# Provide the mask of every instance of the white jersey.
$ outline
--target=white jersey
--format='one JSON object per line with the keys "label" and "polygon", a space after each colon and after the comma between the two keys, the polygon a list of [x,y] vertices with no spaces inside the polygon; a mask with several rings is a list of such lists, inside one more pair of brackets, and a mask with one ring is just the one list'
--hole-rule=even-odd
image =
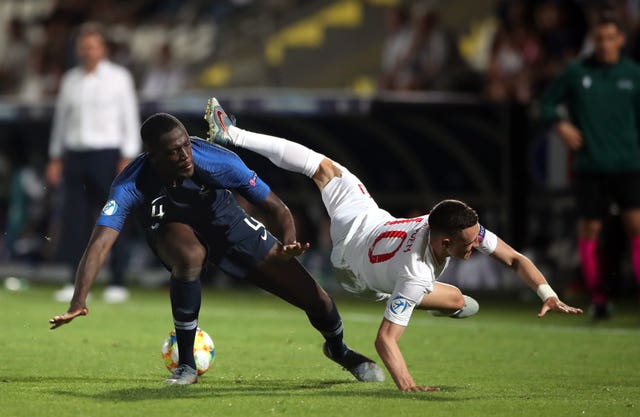
{"label": "white jersey", "polygon": [[[378,207],[355,176],[344,171],[342,178],[335,178],[323,189],[323,199],[332,220],[331,233],[334,245],[332,256],[332,262],[336,268],[348,270],[351,281],[343,287],[352,292],[390,294],[385,312],[385,318],[394,323],[406,326],[416,305],[420,303],[424,295],[432,291],[434,283],[449,264],[450,258],[445,259],[444,264],[438,265],[432,255],[429,244],[428,215],[409,219],[396,218]],[[493,253],[497,245],[497,236],[480,225],[478,251],[487,254]]]}

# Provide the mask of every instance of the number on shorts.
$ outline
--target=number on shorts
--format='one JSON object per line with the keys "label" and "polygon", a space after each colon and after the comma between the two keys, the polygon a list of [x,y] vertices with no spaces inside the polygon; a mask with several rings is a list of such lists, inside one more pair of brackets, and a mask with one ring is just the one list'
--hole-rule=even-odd
{"label": "number on shorts", "polygon": [[257,231],[261,228],[263,228],[262,240],[266,240],[267,236],[267,232],[265,226],[260,222],[252,217],[244,217],[244,222],[251,228],[256,231]]}

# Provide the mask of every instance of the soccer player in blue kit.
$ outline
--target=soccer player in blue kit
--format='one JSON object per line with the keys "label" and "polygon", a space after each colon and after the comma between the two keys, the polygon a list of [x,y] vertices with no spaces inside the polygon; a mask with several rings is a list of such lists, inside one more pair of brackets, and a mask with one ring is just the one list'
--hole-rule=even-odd
{"label": "soccer player in blue kit", "polygon": [[[50,319],[51,329],[55,329],[88,312],[86,301],[90,289],[128,214],[134,213],[146,234],[149,246],[170,272],[170,299],[178,344],[179,366],[165,383],[184,385],[197,382],[197,373],[193,353],[193,347],[201,300],[200,277],[212,263],[232,277],[245,280],[281,298],[304,311],[310,322],[325,338],[323,349],[324,354],[350,372],[360,381],[371,382],[384,380],[384,372],[374,361],[348,348],[343,341],[343,330],[341,318],[333,300],[316,282],[296,258],[308,248],[310,244],[297,242],[294,221],[288,208],[253,171],[249,169],[235,153],[196,137],[190,137],[182,123],[170,114],[158,113],[151,116],[142,124],[141,135],[146,151],[129,164],[113,182],[110,195],[97,221],[76,275],[74,294],[67,312]],[[274,231],[280,240],[239,206],[232,194],[233,189],[264,212],[270,224],[278,225],[279,229]]]}

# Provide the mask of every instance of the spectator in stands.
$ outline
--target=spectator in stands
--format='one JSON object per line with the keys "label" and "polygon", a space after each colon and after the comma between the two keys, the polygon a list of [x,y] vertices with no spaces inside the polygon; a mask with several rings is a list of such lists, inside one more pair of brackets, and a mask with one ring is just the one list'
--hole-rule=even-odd
{"label": "spectator in stands", "polygon": [[187,81],[184,69],[174,60],[170,42],[164,42],[159,46],[157,55],[156,62],[148,66],[147,71],[143,76],[141,89],[140,93],[142,98],[152,100],[175,95],[183,90]]}
{"label": "spectator in stands", "polygon": [[541,51],[541,60],[540,65],[536,66],[536,88],[543,89],[565,66],[571,60],[577,56],[582,46],[583,40],[587,31],[587,24],[583,6],[579,5],[576,0],[542,0],[535,3],[533,14],[534,29],[540,39]]}
{"label": "spectator in stands", "polygon": [[409,48],[397,72],[393,86],[399,90],[418,90],[435,89],[445,84],[451,68],[447,66],[452,55],[452,44],[446,32],[441,28],[438,12],[434,9],[421,5],[416,5],[413,10],[414,20],[412,35]]}
{"label": "spectator in stands", "polygon": [[379,87],[384,90],[393,89],[398,81],[397,77],[405,59],[408,55],[411,44],[412,37],[411,14],[409,8],[403,3],[392,8],[387,16],[387,22],[389,34],[385,40],[382,51],[381,69],[382,73],[379,80]]}
{"label": "spectator in stands", "polygon": [[45,61],[45,55],[42,47],[38,46],[33,46],[29,52],[28,60],[26,66],[22,69],[23,73],[22,79],[17,88],[16,95],[18,100],[26,104],[41,104],[44,100],[54,96],[57,90],[59,81],[59,71],[54,67],[55,63]]}
{"label": "spectator in stands", "polygon": [[390,75],[385,76],[383,87],[394,90],[414,91],[419,90],[438,90],[443,91],[478,90],[478,78],[461,56],[458,49],[456,36],[448,31],[441,25],[438,10],[419,3],[412,8],[413,23],[409,40],[401,39],[399,50],[395,58],[396,64]]}
{"label": "spectator in stands", "polygon": [[[640,143],[638,139],[640,135],[640,67],[621,53],[626,38],[619,20],[614,15],[603,15],[592,30],[594,51],[592,55],[568,65],[546,90],[540,101],[540,112],[543,120],[554,123],[556,132],[575,155],[573,162],[575,198],[578,215],[578,243],[582,270],[592,303],[590,312],[593,319],[606,319],[610,314],[606,284],[603,279],[603,270],[599,247],[604,218],[613,202],[619,207],[622,223],[630,241],[630,251],[636,279],[640,284]],[[568,117],[561,117],[555,108],[560,104],[565,104],[568,109]]]}
{"label": "spectator in stands", "polygon": [[524,0],[502,1],[498,9],[499,20],[497,29],[492,42],[487,73],[486,94],[491,100],[501,102],[515,101],[522,104],[529,103],[533,94],[533,82],[535,75],[535,69],[540,60],[540,44],[527,19],[530,9]]}
{"label": "spectator in stands", "polygon": [[625,44],[625,48],[631,58],[636,61],[640,61],[640,3],[636,1],[621,1],[623,2],[618,2],[619,14],[625,18],[623,24],[627,32],[627,39]]}
{"label": "spectator in stands", "polygon": [[7,25],[7,35],[6,44],[0,60],[0,93],[5,94],[11,94],[15,93],[23,78],[23,72],[29,58],[30,45],[25,32],[25,26],[23,22],[16,18],[12,18]]}
{"label": "spectator in stands", "polygon": [[[49,151],[50,160],[46,170],[47,183],[55,187],[63,184],[62,217],[60,248],[72,269],[69,283],[55,294],[56,301],[67,302],[72,298],[74,288],[73,281],[75,274],[73,270],[78,263],[88,240],[96,207],[105,203],[112,179],[141,151],[139,112],[133,79],[128,70],[107,60],[106,37],[102,25],[90,22],[81,26],[76,42],[80,64],[66,72],[62,80],[55,108]],[[129,297],[125,285],[126,254],[122,235],[111,257],[111,280],[103,295],[106,302],[123,302]]]}

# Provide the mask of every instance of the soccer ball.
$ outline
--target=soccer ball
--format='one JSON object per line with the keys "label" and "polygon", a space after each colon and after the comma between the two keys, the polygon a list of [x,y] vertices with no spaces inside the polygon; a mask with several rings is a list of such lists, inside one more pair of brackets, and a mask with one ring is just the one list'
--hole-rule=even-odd
{"label": "soccer ball", "polygon": [[[214,361],[215,349],[214,342],[208,333],[197,327],[194,343],[194,356],[198,375],[202,375],[210,368]],[[165,365],[171,373],[178,367],[179,358],[177,340],[174,329],[169,334],[165,339],[162,345],[162,357]]]}

